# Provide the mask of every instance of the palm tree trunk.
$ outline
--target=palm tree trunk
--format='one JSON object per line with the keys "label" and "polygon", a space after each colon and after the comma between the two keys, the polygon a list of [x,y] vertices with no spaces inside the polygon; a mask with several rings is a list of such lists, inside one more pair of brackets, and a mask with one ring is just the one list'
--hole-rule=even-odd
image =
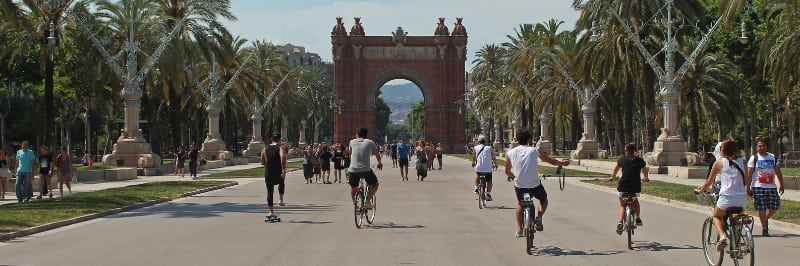
{"label": "palm tree trunk", "polygon": [[[622,108],[624,108],[623,115],[623,143],[630,143],[635,142],[633,131],[634,133],[633,117],[634,113],[633,109],[633,105],[635,96],[634,84],[632,79],[628,79],[626,86],[623,91],[623,101]],[[644,132],[639,133],[643,134]]]}
{"label": "palm tree trunk", "polygon": [[[45,105],[45,125],[42,144],[51,145],[51,136],[53,131],[54,119],[54,97],[53,93],[54,85],[54,66],[53,45],[48,45],[47,54],[45,61],[45,85],[44,89]],[[50,32],[45,32],[44,40],[46,40]]]}
{"label": "palm tree trunk", "polygon": [[642,134],[644,134],[644,147],[646,152],[649,152],[653,150],[653,145],[655,141],[655,134],[656,130],[655,120],[658,110],[655,105],[655,97],[656,77],[652,70],[643,61],[642,66],[643,71],[643,91],[642,95],[645,114],[644,127]]}
{"label": "palm tree trunk", "polygon": [[175,90],[172,85],[168,85],[168,95],[169,99],[168,106],[169,112],[168,116],[172,142],[171,145],[174,146],[182,146],[181,139],[181,130],[183,114],[181,113],[180,98],[176,95]]}
{"label": "palm tree trunk", "polygon": [[692,151],[696,151],[698,146],[699,131],[698,118],[699,109],[696,105],[696,94],[692,94],[690,90],[689,97],[689,103],[690,113],[688,117],[691,130],[689,141],[690,152]]}

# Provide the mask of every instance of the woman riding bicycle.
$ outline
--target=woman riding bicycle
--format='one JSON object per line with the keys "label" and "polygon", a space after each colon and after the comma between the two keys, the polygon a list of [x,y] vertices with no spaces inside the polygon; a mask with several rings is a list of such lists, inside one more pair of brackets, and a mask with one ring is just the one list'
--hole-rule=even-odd
{"label": "woman riding bicycle", "polygon": [[[648,182],[649,180],[647,168],[644,160],[638,156],[636,145],[632,143],[625,145],[625,156],[621,157],[614,168],[610,181],[615,181],[618,170],[622,169],[622,174],[617,188],[620,206],[618,215],[619,221],[616,227],[616,234],[622,234],[623,230],[623,220],[625,204],[625,194],[630,193],[634,193],[638,195],[641,191],[641,181]],[[637,197],[634,201],[634,213],[636,226],[644,226],[640,217],[640,205]],[[640,179],[639,171],[645,178]]]}
{"label": "woman riding bicycle", "polygon": [[738,157],[738,147],[735,141],[731,139],[727,139],[722,142],[721,151],[724,157],[718,160],[714,163],[707,179],[701,187],[694,189],[695,193],[699,193],[705,191],[714,183],[716,175],[719,174],[721,184],[717,202],[712,214],[714,220],[714,224],[721,238],[717,245],[717,250],[723,250],[728,240],[725,233],[722,219],[726,216],[728,208],[735,207],[744,208],[746,205],[746,197],[747,189],[745,185],[751,183],[750,177],[744,174],[744,164],[742,159]]}

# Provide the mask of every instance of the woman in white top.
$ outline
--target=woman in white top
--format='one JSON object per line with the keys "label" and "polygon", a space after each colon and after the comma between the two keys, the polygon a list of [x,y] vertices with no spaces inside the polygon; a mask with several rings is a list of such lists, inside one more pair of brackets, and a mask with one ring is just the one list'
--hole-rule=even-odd
{"label": "woman in white top", "polygon": [[718,243],[718,249],[724,248],[727,242],[727,237],[725,236],[722,219],[727,213],[727,208],[736,207],[744,208],[746,204],[747,189],[745,185],[751,183],[750,177],[744,174],[744,164],[742,159],[738,157],[738,147],[734,140],[728,139],[722,142],[721,148],[721,152],[724,157],[716,161],[713,165],[708,178],[701,187],[694,190],[697,193],[704,191],[710,187],[718,173],[720,176],[721,186],[717,203],[713,211],[714,223],[717,231],[722,238]]}

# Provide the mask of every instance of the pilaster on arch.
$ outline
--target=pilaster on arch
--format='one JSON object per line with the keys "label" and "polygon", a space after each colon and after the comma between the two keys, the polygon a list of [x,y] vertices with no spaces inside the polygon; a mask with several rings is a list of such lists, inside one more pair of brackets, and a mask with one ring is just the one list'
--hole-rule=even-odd
{"label": "pilaster on arch", "polygon": [[411,68],[403,66],[395,66],[386,69],[375,76],[368,85],[368,90],[366,94],[367,99],[364,103],[368,106],[375,106],[375,102],[377,97],[378,92],[383,85],[392,80],[399,79],[404,79],[410,81],[420,88],[421,91],[425,100],[425,105],[426,109],[434,106],[436,102],[432,85],[423,74]]}

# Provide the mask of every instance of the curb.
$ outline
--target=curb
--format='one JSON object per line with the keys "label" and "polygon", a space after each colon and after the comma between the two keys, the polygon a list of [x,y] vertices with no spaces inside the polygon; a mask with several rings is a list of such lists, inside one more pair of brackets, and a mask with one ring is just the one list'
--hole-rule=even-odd
{"label": "curb", "polygon": [[[33,227],[14,232],[4,234],[0,234],[0,242],[8,241],[17,238],[39,233],[78,223],[100,218],[111,215],[134,210],[174,200],[173,198],[165,197],[137,204],[122,207],[82,216]],[[230,182],[230,183],[185,193],[181,194],[180,197],[186,197],[203,193],[228,187],[238,185],[238,182]]]}
{"label": "curb", "polygon": [[[651,202],[663,205],[682,209],[704,214],[709,214],[711,209],[709,206],[705,206],[668,199],[644,194],[640,194],[639,198]],[[771,219],[769,223],[770,227],[796,234],[800,233],[800,225]],[[616,193],[616,189],[612,188],[588,183],[577,180],[574,184],[597,191],[612,193]],[[758,216],[754,215],[755,220],[760,221]]]}
{"label": "curb", "polygon": [[[199,176],[192,179],[195,180],[204,180],[225,179],[239,179],[258,178],[264,178],[264,176],[233,176],[217,177],[203,176]],[[298,171],[302,171],[302,168],[294,168],[286,172],[287,174],[290,173]]]}

